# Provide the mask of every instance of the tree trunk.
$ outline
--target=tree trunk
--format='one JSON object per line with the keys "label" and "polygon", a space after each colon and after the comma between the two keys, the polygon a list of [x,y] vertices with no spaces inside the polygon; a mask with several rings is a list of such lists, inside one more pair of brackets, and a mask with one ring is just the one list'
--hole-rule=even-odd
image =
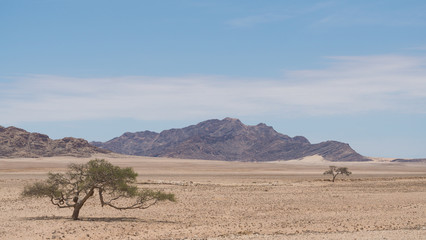
{"label": "tree trunk", "polygon": [[79,203],[77,198],[77,203],[75,204],[73,213],[72,218],[74,220],[78,220],[78,218],[80,210],[84,204],[87,200],[89,198],[94,195],[94,188],[93,186],[83,199],[82,199]]}
{"label": "tree trunk", "polygon": [[78,220],[79,213],[82,206],[82,205],[79,204],[75,206],[74,209],[72,216],[73,221],[74,220]]}

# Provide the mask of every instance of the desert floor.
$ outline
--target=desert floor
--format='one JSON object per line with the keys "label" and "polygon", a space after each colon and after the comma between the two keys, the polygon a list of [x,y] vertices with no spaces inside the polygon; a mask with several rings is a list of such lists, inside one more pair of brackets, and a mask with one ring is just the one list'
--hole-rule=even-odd
{"label": "desert floor", "polygon": [[332,164],[313,158],[300,161],[260,163],[225,162],[214,161],[117,156],[102,156],[119,166],[131,166],[139,173],[138,186],[176,193],[177,203],[163,202],[145,210],[120,211],[100,206],[95,196],[82,208],[78,222],[71,220],[72,209],[60,209],[52,205],[48,199],[30,199],[19,196],[26,184],[46,178],[46,172],[64,171],[70,162],[85,162],[90,159],[64,157],[29,159],[0,159],[0,239],[420,239],[426,239],[426,163],[413,164],[381,162],[367,163],[334,163],[334,165],[347,167],[354,173],[349,177],[339,177],[335,183],[328,181],[329,177],[321,174]]}

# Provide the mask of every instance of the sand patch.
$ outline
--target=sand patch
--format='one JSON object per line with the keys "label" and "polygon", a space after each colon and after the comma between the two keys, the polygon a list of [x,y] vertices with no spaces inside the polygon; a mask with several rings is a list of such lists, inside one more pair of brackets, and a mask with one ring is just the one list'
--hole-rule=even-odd
{"label": "sand patch", "polygon": [[353,163],[347,164],[353,173],[349,178],[338,179],[336,183],[329,182],[328,177],[321,174],[329,164],[307,164],[314,159],[308,159],[301,163],[243,163],[197,160],[182,160],[162,158],[119,157],[109,158],[110,161],[123,166],[132,166],[139,173],[138,186],[176,193],[177,203],[162,203],[146,210],[121,211],[100,207],[96,198],[91,198],[81,211],[81,221],[71,221],[71,209],[59,209],[50,204],[49,199],[24,199],[19,197],[24,185],[45,178],[47,171],[62,170],[70,162],[84,162],[89,159],[59,158],[0,160],[0,239],[384,239],[424,239],[426,231],[426,166],[397,163]]}

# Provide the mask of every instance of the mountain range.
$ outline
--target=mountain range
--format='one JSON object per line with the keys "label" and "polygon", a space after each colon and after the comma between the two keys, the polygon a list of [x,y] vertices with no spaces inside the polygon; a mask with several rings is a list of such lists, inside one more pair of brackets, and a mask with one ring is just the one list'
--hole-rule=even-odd
{"label": "mountain range", "polygon": [[75,138],[69,137],[57,140],[52,140],[46,135],[38,133],[31,133],[19,128],[13,127],[7,127],[7,128],[0,126],[0,157],[41,157],[64,156],[85,157],[89,157],[97,153],[110,153],[110,151],[96,147],[90,144],[86,140],[79,138]]}
{"label": "mountain range", "polygon": [[320,155],[325,159],[331,161],[370,161],[370,159],[363,156],[354,151],[348,144],[335,141],[328,141],[315,144],[311,144],[308,139],[302,136],[291,137],[277,132],[273,128],[262,123],[254,126],[250,126],[243,124],[240,120],[231,118],[226,118],[222,120],[215,119],[204,121],[198,124],[179,129],[172,129],[163,131],[159,133],[149,131],[145,131],[132,133],[128,132],[119,137],[117,137],[106,142],[91,142],[92,145],[118,153],[131,155],[193,159],[219,160],[232,161],[269,161],[297,159],[314,155]]}

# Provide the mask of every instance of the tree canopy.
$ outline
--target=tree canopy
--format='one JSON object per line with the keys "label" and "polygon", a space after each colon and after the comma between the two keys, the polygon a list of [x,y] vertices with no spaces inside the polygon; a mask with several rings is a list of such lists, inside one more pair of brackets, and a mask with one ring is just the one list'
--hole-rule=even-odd
{"label": "tree canopy", "polygon": [[[32,197],[50,197],[51,203],[61,208],[74,208],[72,217],[74,220],[78,219],[79,211],[87,200],[97,192],[98,193],[101,206],[108,206],[119,210],[132,209],[145,209],[161,201],[175,201],[174,194],[146,189],[139,189],[135,185],[137,174],[132,168],[122,168],[113,165],[107,161],[102,159],[95,159],[83,164],[70,164],[66,173],[49,173],[47,180],[38,182],[24,187],[23,196]],[[127,198],[135,198],[134,203],[125,206],[121,200]]]}
{"label": "tree canopy", "polygon": [[349,171],[347,167],[343,167],[329,166],[329,170],[326,171],[322,174],[327,175],[332,175],[332,182],[336,182],[335,181],[336,178],[339,174],[348,176],[353,173]]}

